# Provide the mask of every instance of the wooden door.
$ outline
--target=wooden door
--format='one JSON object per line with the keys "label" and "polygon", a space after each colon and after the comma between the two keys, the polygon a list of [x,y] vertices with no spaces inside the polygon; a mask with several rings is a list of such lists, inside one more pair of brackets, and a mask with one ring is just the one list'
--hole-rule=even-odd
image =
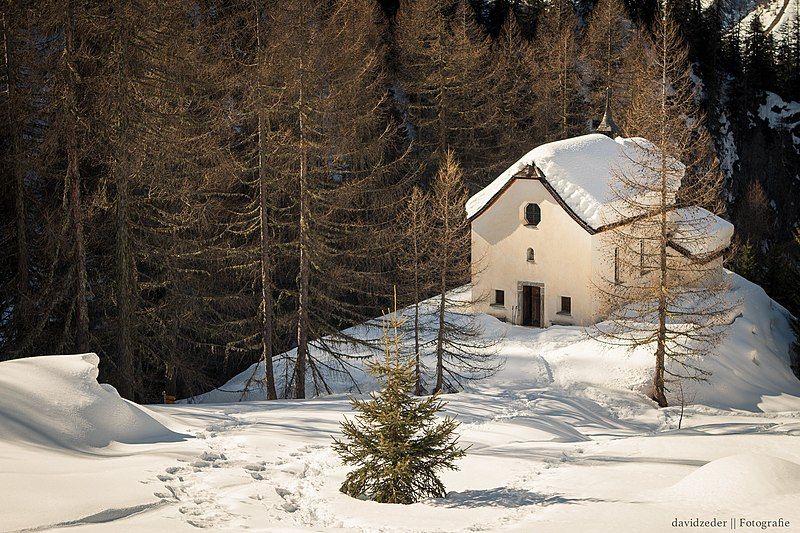
{"label": "wooden door", "polygon": [[522,297],[522,326],[530,326],[532,317],[531,294],[531,286],[523,286]]}
{"label": "wooden door", "polygon": [[542,325],[541,314],[542,316],[541,307],[541,288],[536,286],[532,286],[530,291],[531,325],[537,327],[541,327]]}
{"label": "wooden door", "polygon": [[527,326],[532,326],[541,327],[542,322],[541,317],[541,287],[525,285],[522,292],[522,325]]}

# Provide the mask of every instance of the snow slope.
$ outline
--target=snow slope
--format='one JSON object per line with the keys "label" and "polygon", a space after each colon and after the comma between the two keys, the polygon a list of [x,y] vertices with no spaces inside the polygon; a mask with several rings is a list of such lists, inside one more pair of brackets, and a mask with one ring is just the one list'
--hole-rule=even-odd
{"label": "snow slope", "polygon": [[749,28],[751,21],[754,17],[758,17],[765,32],[773,35],[778,43],[785,38],[790,38],[790,33],[793,19],[800,8],[799,0],[765,0],[757,3],[753,9],[748,12],[741,20],[741,27],[745,33]]}
{"label": "snow slope", "polygon": [[[710,354],[702,360],[701,366],[712,373],[709,383],[687,384],[687,397],[707,406],[767,412],[800,409],[800,383],[790,370],[789,351],[794,338],[786,310],[767,296],[760,287],[733,273],[729,273],[732,287],[731,299],[738,303],[738,314],[716,354]],[[596,391],[643,392],[649,383],[653,362],[652,349],[642,348],[632,351],[600,342],[581,327],[553,326],[544,330],[510,326],[487,315],[480,316],[485,336],[498,342],[493,348],[504,361],[504,366],[496,376],[475,385],[478,389],[485,387],[503,388],[531,386],[540,382],[542,369],[531,363],[531,355],[537,355],[547,363],[548,382],[568,390],[592,388]],[[255,379],[246,395],[247,400],[264,400],[264,389],[256,382],[264,376],[263,367],[254,365],[218,389],[191,399],[195,403],[235,402],[240,400],[245,385],[255,371]],[[368,391],[377,385],[355,360],[352,371],[357,380],[357,388],[346,381],[332,382],[333,393]],[[381,333],[376,325],[371,327],[351,328],[348,333],[373,339]],[[363,355],[370,352],[363,347],[353,350],[353,355]],[[285,373],[279,368],[277,375]]]}
{"label": "snow slope", "polygon": [[[288,531],[406,532],[515,531],[667,532],[676,518],[778,520],[800,523],[800,446],[800,384],[788,371],[787,349],[790,338],[786,312],[754,285],[734,275],[735,297],[742,301],[741,311],[717,357],[707,359],[713,382],[697,388],[694,405],[687,406],[681,424],[679,407],[657,409],[642,393],[653,359],[646,351],[629,352],[597,343],[578,328],[554,327],[542,330],[508,325],[482,315],[486,335],[499,338],[498,355],[506,364],[498,374],[459,394],[448,395],[447,411],[461,422],[461,443],[470,447],[458,470],[442,474],[449,496],[405,506],[355,500],[337,492],[347,471],[329,447],[342,419],[351,412],[345,384],[338,384],[337,394],[313,399],[137,407],[96,383],[96,359],[92,356],[55,356],[0,363],[0,413],[14,412],[34,434],[6,425],[0,433],[0,531],[71,529],[77,531]],[[238,399],[239,394],[216,392],[215,400]],[[373,328],[364,326],[361,333],[371,336]],[[40,433],[59,437],[38,439]]]}
{"label": "snow slope", "polygon": [[[736,31],[736,23],[739,22],[739,37],[742,41],[746,36],[753,18],[758,17],[765,32],[771,34],[777,43],[787,38],[791,38],[792,22],[800,7],[798,0],[735,0],[724,2],[722,8],[723,28],[731,32]],[[713,4],[720,0],[703,0],[703,8],[712,8]]]}

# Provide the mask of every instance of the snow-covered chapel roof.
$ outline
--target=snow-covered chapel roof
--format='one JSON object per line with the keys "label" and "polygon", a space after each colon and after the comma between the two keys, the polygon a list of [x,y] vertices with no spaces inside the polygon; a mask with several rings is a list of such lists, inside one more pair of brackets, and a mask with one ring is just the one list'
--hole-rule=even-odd
{"label": "snow-covered chapel roof", "polygon": [[710,255],[726,248],[730,245],[734,232],[734,227],[732,223],[716,215],[701,207],[693,206],[676,209],[672,215],[672,219],[676,223],[671,246],[683,248],[689,255],[698,256]]}
{"label": "snow-covered chapel roof", "polygon": [[[536,179],[542,182],[561,205],[588,231],[595,233],[629,217],[624,214],[626,207],[613,192],[614,175],[632,176],[656,168],[658,152],[650,142],[642,138],[611,138],[602,134],[590,134],[541,145],[529,152],[482,190],[470,198],[466,204],[467,217],[471,220],[483,213],[507,188],[516,179]],[[710,257],[729,247],[734,229],[731,223],[700,207],[686,207],[673,210],[671,218],[676,224],[671,245],[686,255]],[[670,188],[673,195],[677,192],[686,167],[670,156]],[[641,197],[639,202],[647,202],[649,198]]]}
{"label": "snow-covered chapel roof", "polygon": [[[614,219],[613,209],[602,210],[604,206],[611,204],[614,199],[612,188],[612,176],[616,173],[630,175],[635,172],[641,172],[641,166],[634,162],[642,160],[643,146],[652,147],[648,140],[640,138],[610,138],[605,135],[595,133],[543,144],[530,151],[483,189],[468,200],[466,208],[468,218],[472,219],[480,215],[516,178],[525,177],[528,172],[538,169],[537,178],[548,184],[553,191],[580,220],[593,230],[597,230]],[[684,170],[683,164],[673,160],[676,172],[675,191],[679,186]]]}

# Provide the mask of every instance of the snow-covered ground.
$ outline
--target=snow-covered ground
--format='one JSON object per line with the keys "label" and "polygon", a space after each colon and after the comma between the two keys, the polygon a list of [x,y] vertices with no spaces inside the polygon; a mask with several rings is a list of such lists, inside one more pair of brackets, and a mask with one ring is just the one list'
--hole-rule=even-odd
{"label": "snow-covered ground", "polygon": [[771,33],[778,43],[784,39],[791,39],[791,33],[792,29],[791,24],[799,9],[798,0],[763,0],[758,2],[752,10],[745,16],[741,20],[741,26],[745,32],[749,29],[750,24],[753,17],[759,17],[762,27],[766,33]]}
{"label": "snow-covered ground", "polygon": [[[692,388],[686,395],[695,398],[678,430],[679,407],[657,410],[642,392],[652,363],[650,354],[601,345],[578,328],[554,327],[542,330],[510,326],[482,316],[486,335],[498,339],[497,352],[506,364],[497,375],[449,398],[448,410],[461,421],[461,443],[471,446],[458,471],[442,474],[450,495],[405,507],[355,500],[337,492],[346,472],[329,446],[341,419],[351,411],[346,393],[300,401],[205,403],[140,407],[120,399],[110,388],[96,384],[96,357],[91,355],[43,357],[0,363],[0,531],[70,528],[91,531],[191,531],[201,527],[216,531],[590,531],[674,531],[674,520],[789,520],[791,529],[800,526],[800,384],[788,368],[788,348],[791,337],[785,311],[754,285],[735,276],[735,292],[743,307],[718,354],[705,360],[713,374],[709,384]],[[222,400],[239,396],[219,391],[196,400]],[[242,386],[248,373],[222,388]],[[739,531],[762,531],[737,523]]]}
{"label": "snow-covered ground", "polygon": [[794,102],[784,102],[780,96],[771,92],[766,92],[766,99],[765,103],[759,106],[759,117],[765,120],[774,129],[782,129],[792,132],[792,139],[796,149],[800,150],[800,103]]}
{"label": "snow-covered ground", "polygon": [[[730,0],[725,2],[722,8],[723,27],[729,31],[734,31],[734,26],[739,22],[740,39],[744,39],[748,32],[753,18],[758,17],[765,33],[769,33],[778,44],[785,39],[791,39],[793,30],[792,23],[800,8],[799,0]],[[703,7],[712,9],[717,0],[702,0]]]}

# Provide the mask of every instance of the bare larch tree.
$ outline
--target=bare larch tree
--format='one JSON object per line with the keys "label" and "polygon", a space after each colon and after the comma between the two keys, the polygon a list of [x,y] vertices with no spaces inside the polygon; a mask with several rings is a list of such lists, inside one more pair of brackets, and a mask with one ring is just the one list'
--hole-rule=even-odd
{"label": "bare larch tree", "polygon": [[432,231],[430,260],[435,270],[438,296],[438,303],[432,315],[436,323],[436,334],[432,349],[436,359],[434,393],[458,391],[469,381],[490,376],[501,367],[492,349],[496,341],[482,335],[483,331],[471,309],[471,293],[469,289],[471,240],[469,224],[464,211],[467,195],[461,169],[452,151],[448,151],[443,159],[432,188],[430,224]]}
{"label": "bare larch tree", "polygon": [[701,208],[718,189],[719,179],[697,154],[695,144],[704,134],[703,119],[695,104],[686,49],[668,11],[664,11],[655,29],[655,35],[650,44],[648,59],[640,78],[648,80],[645,89],[649,96],[630,112],[637,118],[637,137],[627,140],[626,162],[612,169],[614,201],[608,215],[614,227],[608,233],[605,243],[609,268],[598,285],[606,319],[597,326],[603,340],[635,347],[645,346],[654,348],[655,364],[651,395],[659,406],[667,406],[668,381],[685,379],[704,380],[709,373],[703,368],[702,357],[711,354],[724,333],[736,303],[730,299],[726,278],[721,272],[721,255],[724,250],[717,241],[720,221],[711,211]]}

